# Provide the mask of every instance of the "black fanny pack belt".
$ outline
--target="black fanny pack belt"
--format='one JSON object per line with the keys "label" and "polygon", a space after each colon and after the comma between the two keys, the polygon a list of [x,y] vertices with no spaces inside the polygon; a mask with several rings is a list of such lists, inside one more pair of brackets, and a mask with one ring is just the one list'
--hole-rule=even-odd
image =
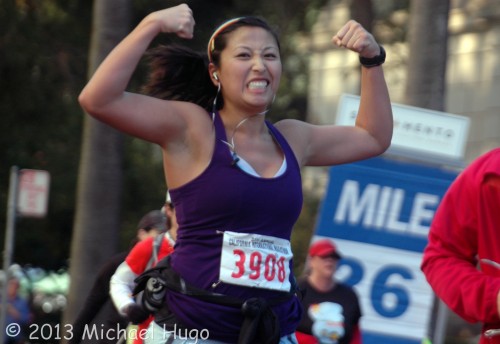
{"label": "black fanny pack belt", "polygon": [[168,256],[159,262],[157,266],[146,271],[135,279],[136,285],[134,289],[134,295],[143,291],[143,306],[152,313],[155,313],[162,308],[167,290],[173,291],[199,299],[211,303],[228,306],[241,309],[244,319],[239,335],[238,344],[275,344],[280,342],[280,328],[279,321],[271,307],[282,303],[295,296],[295,287],[289,292],[279,297],[268,300],[259,297],[243,300],[235,297],[209,291],[187,284],[170,266],[170,257]]}

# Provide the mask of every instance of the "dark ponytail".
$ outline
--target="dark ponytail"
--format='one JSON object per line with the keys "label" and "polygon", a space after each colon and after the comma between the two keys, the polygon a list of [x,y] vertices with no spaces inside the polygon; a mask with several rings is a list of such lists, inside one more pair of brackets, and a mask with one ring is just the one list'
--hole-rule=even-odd
{"label": "dark ponytail", "polygon": [[161,45],[149,51],[146,56],[148,58],[150,71],[149,77],[142,89],[145,94],[158,98],[169,100],[185,101],[195,103],[210,112],[212,111],[212,104],[217,90],[210,79],[208,71],[208,59],[206,54],[200,53],[186,47],[173,44],[175,45]]}

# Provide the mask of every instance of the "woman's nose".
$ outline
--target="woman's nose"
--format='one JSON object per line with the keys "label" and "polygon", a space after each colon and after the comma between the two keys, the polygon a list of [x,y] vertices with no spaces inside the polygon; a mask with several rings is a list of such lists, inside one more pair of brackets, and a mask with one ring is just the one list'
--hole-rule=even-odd
{"label": "woman's nose", "polygon": [[259,56],[255,56],[253,60],[253,69],[257,71],[262,71],[266,68],[264,60]]}

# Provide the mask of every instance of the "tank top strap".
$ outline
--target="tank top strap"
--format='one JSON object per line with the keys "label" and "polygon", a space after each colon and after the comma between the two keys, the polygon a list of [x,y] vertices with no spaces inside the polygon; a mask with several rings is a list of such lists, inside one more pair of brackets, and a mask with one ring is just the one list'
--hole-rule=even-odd
{"label": "tank top strap", "polygon": [[216,111],[213,117],[210,113],[211,118],[213,118],[213,122],[215,133],[215,145],[213,155],[212,163],[217,164],[217,163],[226,164],[228,163],[231,164],[232,158],[226,143],[227,139],[225,128],[219,113],[220,112]]}
{"label": "tank top strap", "polygon": [[267,120],[266,119],[266,124],[268,128],[281,147],[285,155],[287,163],[290,168],[293,164],[294,169],[295,168],[301,169],[295,155],[292,150],[286,139],[276,127],[271,123]]}
{"label": "tank top strap", "polygon": [[219,112],[220,111],[216,111],[214,116],[213,117],[213,124],[215,129],[216,135],[216,140],[227,140],[225,129],[221,118]]}

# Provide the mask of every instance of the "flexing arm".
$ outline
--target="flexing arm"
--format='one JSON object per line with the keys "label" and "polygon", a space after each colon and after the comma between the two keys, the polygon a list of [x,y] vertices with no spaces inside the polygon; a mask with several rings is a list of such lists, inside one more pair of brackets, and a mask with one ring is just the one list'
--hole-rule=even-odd
{"label": "flexing arm", "polygon": [[[289,120],[278,123],[290,142],[299,160],[304,165],[327,166],[354,161],[379,155],[389,147],[392,138],[393,124],[391,104],[388,91],[383,72],[382,65],[369,68],[361,67],[361,100],[355,126],[315,125]],[[358,53],[362,57],[371,58],[380,54],[380,48],[373,36],[358,23],[351,20],[341,28],[332,40],[334,44]]]}
{"label": "flexing arm", "polygon": [[141,58],[152,41],[160,33],[174,33],[183,38],[192,38],[194,23],[191,10],[187,5],[183,4],[178,6],[151,13],[143,19],[133,31],[121,42],[115,47],[98,68],[79,96],[79,102],[86,111],[95,118],[129,134],[163,146],[165,138],[173,138],[172,134],[178,132],[183,125],[181,116],[176,116],[183,105],[182,103],[165,101],[137,94],[126,92],[128,84]]}
{"label": "flexing arm", "polygon": [[[382,153],[389,147],[392,138],[393,126],[392,110],[388,91],[381,66],[368,68],[363,66],[361,69],[361,99],[357,118],[356,119],[356,128],[362,129],[363,135],[361,149],[366,149],[366,153],[372,155],[377,155]],[[333,37],[333,41],[338,45],[359,53],[361,57],[373,58],[381,53],[379,44],[374,40],[373,36],[369,33],[358,23],[351,20]]]}

